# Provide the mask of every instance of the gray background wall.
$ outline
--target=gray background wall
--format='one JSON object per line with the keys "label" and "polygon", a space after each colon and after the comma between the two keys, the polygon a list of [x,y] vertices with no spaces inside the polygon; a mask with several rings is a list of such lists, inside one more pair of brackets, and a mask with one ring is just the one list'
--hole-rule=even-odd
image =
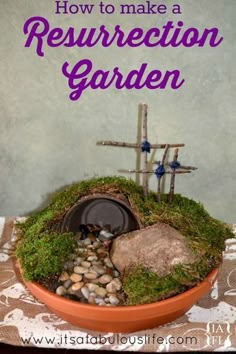
{"label": "gray background wall", "polygon": [[[215,217],[228,222],[236,222],[236,190],[235,185],[236,165],[235,161],[236,139],[235,94],[236,90],[235,69],[235,32],[236,0],[215,0],[161,1],[167,5],[178,3],[182,5],[183,15],[122,16],[118,15],[104,16],[92,15],[54,16],[54,1],[44,0],[0,0],[0,21],[1,25],[0,46],[0,184],[0,215],[23,215],[45,205],[48,195],[70,183],[94,176],[111,175],[117,174],[117,168],[135,168],[135,152],[131,150],[96,146],[96,140],[108,140],[135,141],[137,128],[137,107],[139,102],[146,102],[149,107],[148,123],[149,127],[149,141],[154,142],[183,142],[187,145],[180,153],[180,162],[198,166],[198,170],[190,175],[178,177],[176,181],[176,191],[203,203],[209,212]],[[156,48],[150,49],[143,47],[133,49],[112,47],[105,49],[98,47],[90,49],[66,48],[45,49],[45,58],[40,58],[35,55],[34,48],[24,48],[25,38],[22,31],[23,24],[28,17],[37,15],[46,17],[53,26],[69,27],[98,26],[104,23],[110,28],[118,23],[125,29],[130,29],[136,26],[147,28],[154,26],[161,26],[168,20],[183,20],[186,26],[195,26],[199,28],[218,27],[224,38],[222,45],[214,49],[208,47],[200,48]],[[186,81],[180,90],[126,90],[118,91],[111,87],[108,91],[86,90],[79,101],[71,102],[68,98],[69,91],[65,77],[60,73],[62,63],[66,61],[74,63],[83,58],[90,58],[96,67],[108,70],[118,65],[123,72],[127,72],[147,61],[151,69],[159,69],[163,70],[179,68]],[[153,175],[150,185],[151,189],[156,189],[156,181]],[[160,159],[160,153],[154,157]],[[80,1],[69,1],[76,4]]]}

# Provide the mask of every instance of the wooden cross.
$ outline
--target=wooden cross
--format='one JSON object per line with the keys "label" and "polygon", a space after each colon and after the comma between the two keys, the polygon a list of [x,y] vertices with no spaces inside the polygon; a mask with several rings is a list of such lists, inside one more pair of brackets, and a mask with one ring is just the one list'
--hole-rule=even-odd
{"label": "wooden cross", "polygon": [[[139,107],[141,111],[142,127],[142,140],[141,145],[139,142],[135,143],[131,143],[114,141],[98,141],[96,145],[125,147],[130,148],[141,149],[142,165],[141,163],[142,169],[140,170],[122,170],[123,172],[136,173],[142,173],[142,184],[145,197],[148,193],[148,180],[147,175],[150,173],[154,173],[154,171],[148,171],[148,154],[150,151],[150,149],[166,149],[166,145],[168,147],[167,151],[170,148],[176,148],[186,146],[183,144],[151,144],[148,142],[147,125],[147,109],[148,107],[146,103],[140,105]],[[166,157],[167,152],[166,150],[165,156]],[[180,171],[176,172],[174,173],[180,173]],[[160,187],[160,181],[159,183],[159,189]]]}

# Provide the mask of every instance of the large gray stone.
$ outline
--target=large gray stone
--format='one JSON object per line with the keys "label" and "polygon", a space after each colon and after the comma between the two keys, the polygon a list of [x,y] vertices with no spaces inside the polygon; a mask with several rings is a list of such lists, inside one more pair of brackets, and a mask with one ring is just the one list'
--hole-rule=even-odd
{"label": "large gray stone", "polygon": [[114,240],[110,254],[111,259],[116,268],[122,273],[130,267],[134,265],[143,265],[144,267],[149,269],[161,276],[168,274],[173,266],[179,264],[190,264],[197,260],[190,249],[187,245],[187,241],[181,233],[167,224],[158,223],[143,229],[134,231],[123,235]]}

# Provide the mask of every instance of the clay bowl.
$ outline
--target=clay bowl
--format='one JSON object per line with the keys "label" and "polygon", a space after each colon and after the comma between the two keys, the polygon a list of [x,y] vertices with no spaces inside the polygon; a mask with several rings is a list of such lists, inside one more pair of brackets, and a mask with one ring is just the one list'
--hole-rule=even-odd
{"label": "clay bowl", "polygon": [[119,332],[124,333],[153,328],[175,320],[189,310],[202,296],[208,292],[217,278],[220,269],[213,269],[201,283],[183,293],[165,300],[144,305],[130,306],[105,307],[101,306],[85,304],[63,298],[47,290],[40,285],[34,282],[28,282],[24,280],[25,285],[33,295],[47,306],[50,310],[61,318],[70,323],[81,328],[102,332]]}

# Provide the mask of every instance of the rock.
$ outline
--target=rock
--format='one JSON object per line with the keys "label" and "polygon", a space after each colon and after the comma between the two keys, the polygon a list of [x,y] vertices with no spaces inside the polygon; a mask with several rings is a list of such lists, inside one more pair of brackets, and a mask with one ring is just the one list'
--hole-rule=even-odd
{"label": "rock", "polygon": [[113,305],[118,305],[119,303],[119,299],[114,295],[110,295],[109,298],[110,303]]}
{"label": "rock", "polygon": [[58,280],[63,282],[64,281],[68,280],[70,276],[69,275],[66,271],[63,271],[60,276]]}
{"label": "rock", "polygon": [[92,250],[89,249],[87,252],[87,257],[92,256],[96,256],[96,253]]}
{"label": "rock", "polygon": [[66,280],[63,284],[64,288],[68,289],[71,285],[72,284],[72,280],[70,279]]}
{"label": "rock", "polygon": [[96,296],[90,294],[88,298],[88,303],[91,304],[95,304],[95,300]]}
{"label": "rock", "polygon": [[112,281],[115,286],[117,291],[121,290],[122,286],[121,280],[117,278],[113,279]]}
{"label": "rock", "polygon": [[98,238],[99,238],[100,241],[106,241],[112,239],[114,237],[114,233],[113,235],[112,233],[105,230],[101,230]]}
{"label": "rock", "polygon": [[74,262],[70,260],[68,261],[66,261],[64,265],[64,269],[70,271],[72,271],[74,267]]}
{"label": "rock", "polygon": [[80,266],[75,266],[74,269],[74,273],[81,274],[86,274],[84,273],[88,272],[88,268],[87,268]]}
{"label": "rock", "polygon": [[111,282],[112,278],[112,276],[108,274],[106,274],[102,275],[102,276],[98,278],[99,283],[104,284],[104,285],[110,282]]}
{"label": "rock", "polygon": [[131,266],[139,264],[161,276],[168,274],[173,266],[179,264],[190,264],[196,261],[196,258],[188,246],[185,237],[180,232],[168,225],[163,223],[158,223],[147,228],[130,232],[119,237],[114,240],[110,254],[111,259],[115,267],[122,273]]}
{"label": "rock", "polygon": [[117,289],[116,288],[116,284],[112,281],[106,285],[106,289],[108,293],[115,293]]}
{"label": "rock", "polygon": [[113,276],[113,269],[112,268],[106,267],[105,271],[107,275],[108,274],[112,276]]}
{"label": "rock", "polygon": [[91,265],[91,263],[86,261],[82,261],[81,264],[82,267],[89,268]]}
{"label": "rock", "polygon": [[74,273],[70,276],[70,280],[75,283],[81,281],[82,279],[82,275],[80,274]]}
{"label": "rock", "polygon": [[100,260],[96,261],[92,261],[92,264],[95,265],[101,265],[102,264]]}
{"label": "rock", "polygon": [[89,297],[89,289],[85,286],[81,288],[81,292],[85,299],[88,299]]}
{"label": "rock", "polygon": [[95,241],[93,244],[94,248],[96,248],[100,247],[101,243],[99,241]]}
{"label": "rock", "polygon": [[66,294],[66,290],[63,286],[59,286],[56,290],[56,294],[62,296]]}
{"label": "rock", "polygon": [[89,238],[86,238],[83,242],[84,246],[88,246],[91,245],[91,242]]}
{"label": "rock", "polygon": [[108,257],[107,256],[104,260],[104,264],[105,263],[107,267],[112,268],[113,268],[113,264],[110,258]]}
{"label": "rock", "polygon": [[89,273],[85,273],[84,276],[85,278],[91,280],[96,279],[98,275],[97,274],[92,272],[87,272]]}
{"label": "rock", "polygon": [[86,259],[90,262],[97,261],[98,257],[95,255],[91,255]]}
{"label": "rock", "polygon": [[102,298],[104,298],[105,297],[107,293],[106,289],[102,288],[103,287],[99,287],[95,289],[95,291],[96,295]]}
{"label": "rock", "polygon": [[106,254],[107,256],[107,250],[102,247],[98,249],[97,250],[97,254]]}
{"label": "rock", "polygon": [[80,290],[83,286],[84,284],[84,282],[77,282],[75,283],[71,286],[71,290],[74,291]]}
{"label": "rock", "polygon": [[94,290],[99,287],[97,284],[91,283],[87,283],[86,285],[90,292],[96,291]]}
{"label": "rock", "polygon": [[105,274],[105,270],[103,266],[99,265],[93,265],[93,269],[100,275],[101,275]]}
{"label": "rock", "polygon": [[95,298],[95,304],[99,305],[102,306],[100,305],[105,305],[106,304],[104,300],[100,298]]}
{"label": "rock", "polygon": [[75,263],[76,261],[77,265],[81,265],[80,264],[83,260],[83,258],[81,257],[76,257],[75,259]]}
{"label": "rock", "polygon": [[120,274],[119,273],[117,270],[113,270],[113,276],[115,277],[119,277]]}
{"label": "rock", "polygon": [[94,273],[98,275],[98,273],[94,268],[93,266],[89,268],[89,272],[91,273]]}

